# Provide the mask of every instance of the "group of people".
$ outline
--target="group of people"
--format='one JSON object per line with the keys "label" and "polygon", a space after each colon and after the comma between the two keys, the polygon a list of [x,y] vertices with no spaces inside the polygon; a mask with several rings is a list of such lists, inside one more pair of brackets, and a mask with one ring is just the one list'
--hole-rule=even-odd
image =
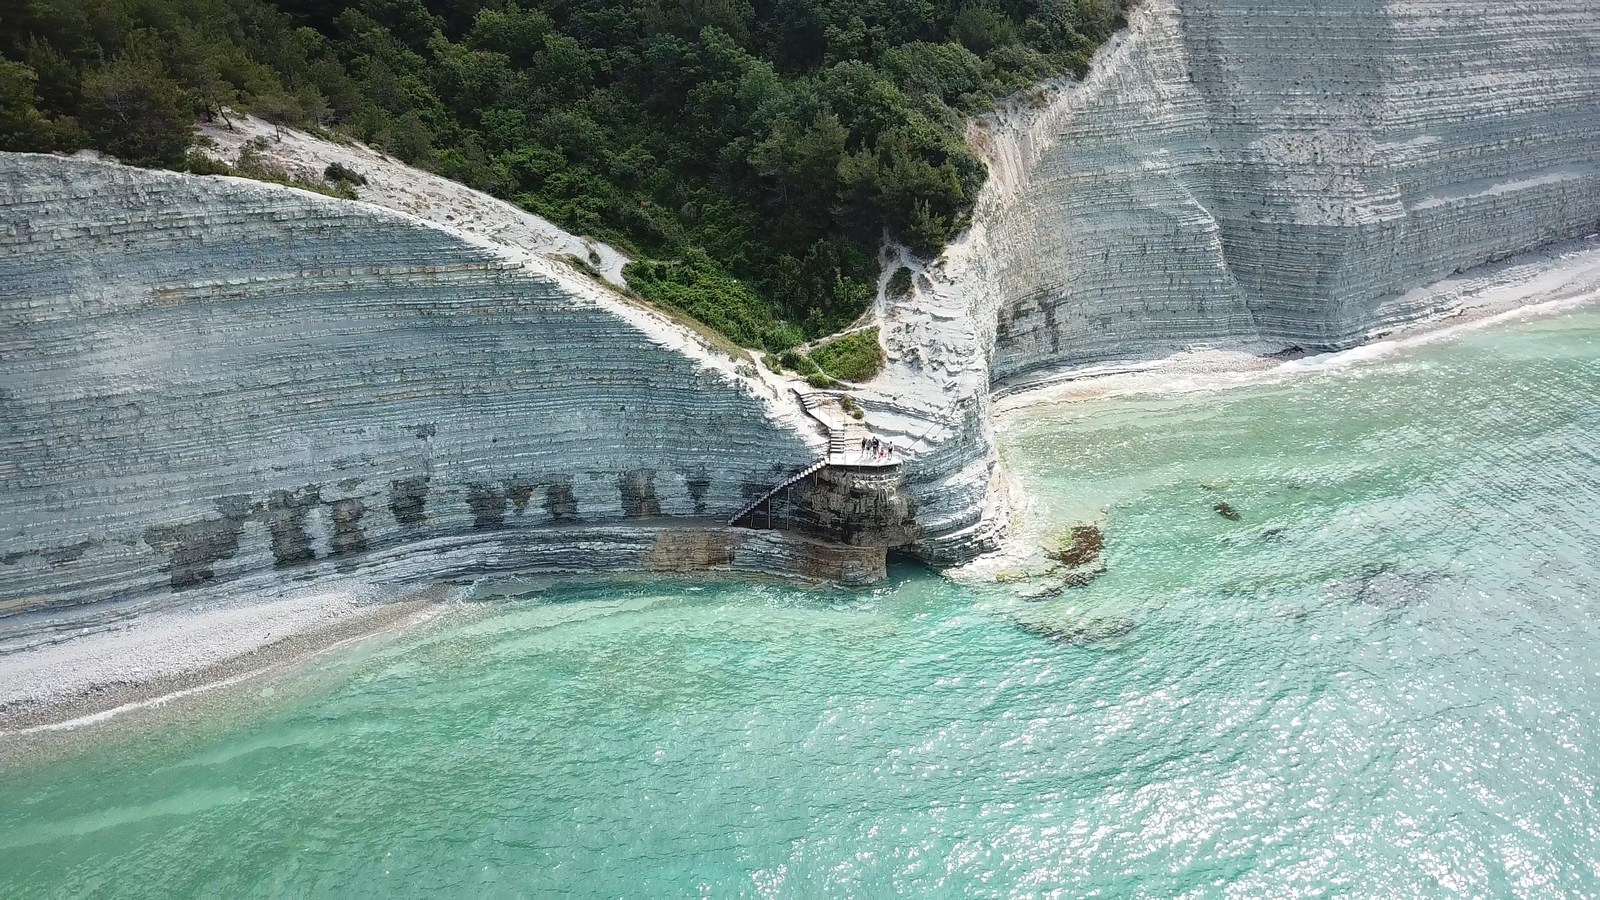
{"label": "group of people", "polygon": [[900,451],[893,445],[874,436],[872,437],[863,437],[861,444],[861,452],[865,455],[870,454],[872,459],[881,459],[891,457]]}

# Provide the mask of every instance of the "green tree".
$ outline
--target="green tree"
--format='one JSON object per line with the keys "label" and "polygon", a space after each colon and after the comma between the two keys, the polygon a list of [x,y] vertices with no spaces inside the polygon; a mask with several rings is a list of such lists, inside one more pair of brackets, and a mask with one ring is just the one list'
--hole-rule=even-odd
{"label": "green tree", "polygon": [[478,13],[465,39],[466,45],[473,49],[502,53],[519,69],[531,68],[537,55],[545,46],[544,39],[554,28],[551,19],[538,9],[524,10],[514,4],[504,9],[485,9]]}
{"label": "green tree", "polygon": [[190,153],[193,119],[239,108],[279,122],[337,129],[405,160],[508,199],[572,229],[616,243],[636,259],[629,284],[648,300],[699,319],[741,343],[781,350],[849,324],[866,308],[875,291],[879,245],[887,237],[932,255],[962,227],[986,173],[965,142],[965,117],[1042,77],[1084,69],[1096,46],[1121,22],[1123,0],[12,0],[0,13],[0,149],[59,150],[88,145],[138,164],[208,168]]}
{"label": "green tree", "polygon": [[30,67],[14,62],[0,60],[0,146],[15,150],[39,152],[56,149],[57,134],[52,122],[35,107],[35,94],[38,81],[36,73]]}
{"label": "green tree", "polygon": [[79,72],[70,59],[46,42],[36,37],[31,37],[21,55],[21,61],[35,73],[37,81],[35,92],[44,109],[59,114],[72,114],[79,108],[81,81]]}
{"label": "green tree", "polygon": [[192,101],[151,55],[129,51],[110,64],[89,74],[84,80],[82,123],[93,145],[127,162],[140,165],[174,166],[180,163],[192,139],[194,110]]}
{"label": "green tree", "polygon": [[1019,40],[1018,28],[1004,12],[997,8],[988,0],[967,0],[958,11],[952,25],[953,34],[961,43],[976,54],[983,55],[1003,46],[1015,43]]}
{"label": "green tree", "polygon": [[416,110],[411,110],[395,120],[387,130],[379,135],[376,141],[381,147],[403,161],[414,164],[423,164],[429,161],[433,151],[433,134]]}

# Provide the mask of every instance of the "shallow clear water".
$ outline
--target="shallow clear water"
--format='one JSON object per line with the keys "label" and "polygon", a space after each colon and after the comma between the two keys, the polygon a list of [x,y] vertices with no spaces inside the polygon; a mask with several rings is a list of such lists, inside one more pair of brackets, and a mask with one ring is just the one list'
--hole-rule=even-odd
{"label": "shallow clear water", "polygon": [[[1039,531],[1090,520],[1105,527],[1107,574],[1046,603],[1023,603],[1009,587],[969,588],[908,567],[877,592],[810,592],[770,586],[654,584],[578,589],[523,602],[470,608],[396,641],[335,656],[166,727],[107,736],[85,752],[5,773],[0,788],[0,896],[33,896],[107,890],[126,895],[581,894],[998,895],[1022,893],[1281,896],[1299,893],[1549,895],[1600,892],[1600,628],[1600,310],[1486,330],[1369,363],[1223,393],[1097,402],[1038,412],[1006,432],[1006,458],[1038,501]],[[1048,623],[1056,642],[1018,625]]]}

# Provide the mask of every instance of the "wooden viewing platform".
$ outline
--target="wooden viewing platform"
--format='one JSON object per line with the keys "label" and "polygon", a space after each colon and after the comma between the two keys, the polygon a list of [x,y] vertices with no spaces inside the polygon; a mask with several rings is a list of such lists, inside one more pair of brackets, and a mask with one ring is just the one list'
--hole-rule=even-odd
{"label": "wooden viewing platform", "polygon": [[828,437],[827,453],[822,458],[791,475],[745,506],[729,519],[729,525],[737,525],[766,505],[766,527],[771,527],[773,499],[828,467],[892,470],[898,468],[904,460],[904,450],[892,450],[881,455],[862,449],[862,442],[873,437],[865,423],[851,417],[833,395],[797,387],[794,391],[806,413],[823,427]]}
{"label": "wooden viewing platform", "polygon": [[833,395],[796,387],[794,391],[807,414],[822,425],[828,435],[827,465],[870,467],[890,467],[899,465],[903,460],[903,453],[891,452],[879,457],[862,449],[862,442],[873,437],[866,423],[852,418]]}

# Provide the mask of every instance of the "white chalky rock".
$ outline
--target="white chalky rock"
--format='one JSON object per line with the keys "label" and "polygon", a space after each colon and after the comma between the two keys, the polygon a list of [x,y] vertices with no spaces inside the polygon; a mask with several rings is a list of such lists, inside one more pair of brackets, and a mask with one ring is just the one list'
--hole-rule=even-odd
{"label": "white chalky rock", "polygon": [[1576,261],[1547,261],[1567,274],[1533,274],[1545,261],[1492,273],[1490,263],[1595,231],[1600,220],[1600,3],[1583,0],[1143,0],[1126,29],[1103,48],[1086,80],[1048,86],[973,124],[969,135],[991,172],[966,233],[928,266],[901,256],[917,274],[909,297],[885,296],[880,314],[889,367],[857,400],[920,454],[907,471],[927,533],[921,553],[934,562],[960,562],[994,545],[1006,526],[1006,492],[989,425],[990,394],[1060,377],[1143,363],[1199,346],[1260,352],[1346,348],[1399,323],[1445,315],[1473,299],[1489,304],[1521,270],[1581,293],[1593,283],[1592,246]]}
{"label": "white chalky rock", "polygon": [[[750,498],[820,456],[825,442],[788,397],[735,371],[741,363],[700,346],[695,336],[556,260],[476,242],[399,212],[241,179],[193,177],[80,159],[0,153],[0,375],[0,615],[166,595],[202,582],[261,590],[355,568],[395,581],[503,568],[550,572],[642,567],[662,516],[693,527],[718,528]],[[755,542],[732,568],[784,571],[783,552]]]}
{"label": "white chalky rock", "polygon": [[[378,156],[291,133],[269,136],[268,156],[308,177],[333,160],[368,175],[367,203],[341,201],[240,179],[191,177],[82,160],[0,153],[0,637],[26,635],[21,620],[88,603],[120,616],[202,582],[245,596],[327,576],[396,581],[470,577],[483,571],[580,572],[607,569],[794,571],[868,580],[883,564],[766,532],[731,533],[717,523],[821,454],[826,443],[775,379],[707,349],[690,332],[628,302],[562,260],[574,256],[618,284],[624,258],[505,204]],[[1578,0],[1146,0],[1081,84],[1058,85],[972,128],[992,171],[967,233],[929,266],[902,256],[916,273],[909,296],[884,298],[879,313],[888,369],[854,394],[875,433],[911,455],[905,470],[925,535],[918,552],[935,563],[958,563],[994,546],[1006,527],[1006,491],[989,424],[991,391],[1098,364],[1160,357],[1201,342],[1258,350],[1349,347],[1377,329],[1450,311],[1467,290],[1424,288],[1460,272],[1593,231],[1600,218],[1600,5]],[[233,159],[266,126],[249,120],[236,132],[212,127],[216,154]]]}
{"label": "white chalky rock", "polygon": [[1083,82],[1050,95],[1040,110],[1019,107],[973,130],[993,172],[965,246],[953,249],[947,270],[948,291],[962,297],[993,336],[993,378],[997,384],[1107,360],[1154,356],[1212,340],[1254,345],[1259,349],[1348,347],[1381,326],[1440,313],[1405,296],[1408,291],[1456,272],[1594,231],[1600,216],[1600,4],[1580,0],[1147,0]]}

